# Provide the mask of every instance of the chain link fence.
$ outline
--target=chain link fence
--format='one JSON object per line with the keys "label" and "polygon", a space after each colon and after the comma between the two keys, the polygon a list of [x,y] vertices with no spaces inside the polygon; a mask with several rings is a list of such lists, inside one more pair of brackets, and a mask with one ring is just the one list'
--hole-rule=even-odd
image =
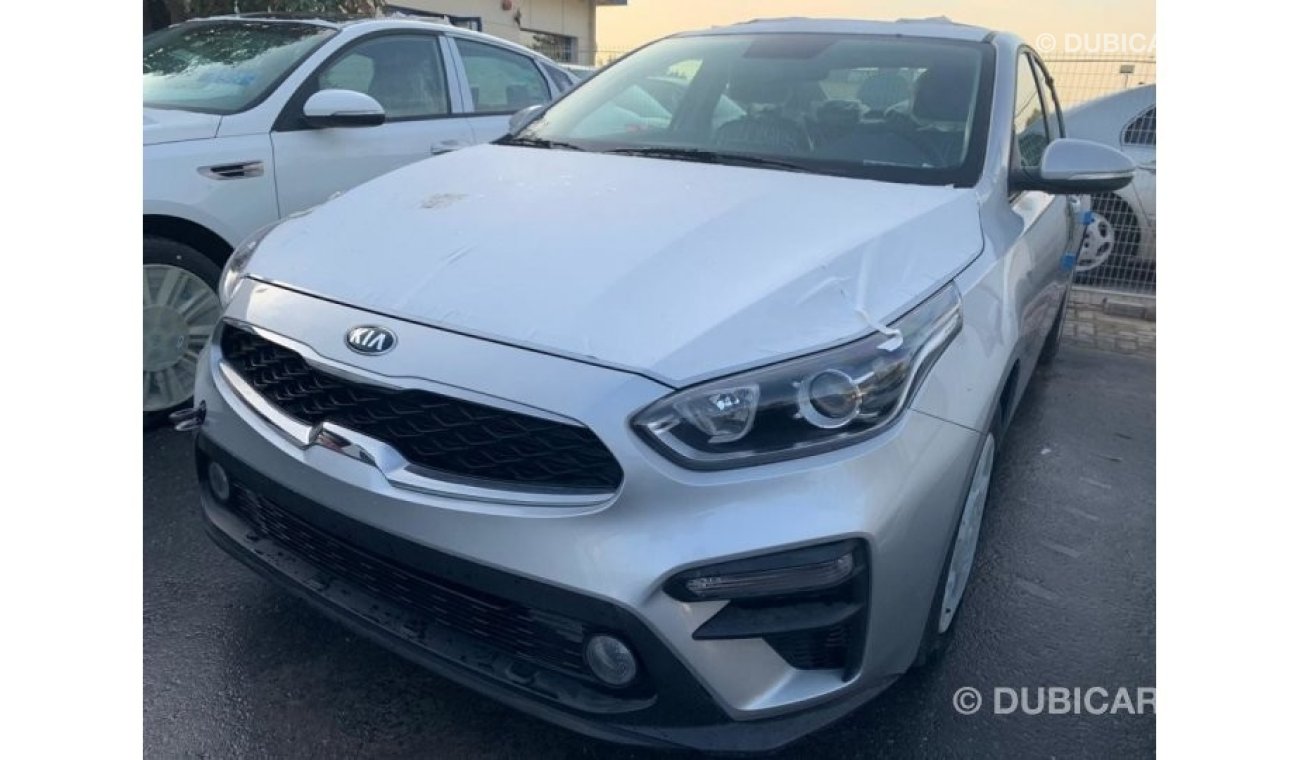
{"label": "chain link fence", "polygon": [[1133,182],[1119,192],[1091,195],[1092,218],[1076,267],[1076,284],[1112,290],[1154,294],[1156,287],[1156,58],[1088,53],[1044,57],[1065,113],[1067,134],[1105,143],[1126,152],[1139,166]]}

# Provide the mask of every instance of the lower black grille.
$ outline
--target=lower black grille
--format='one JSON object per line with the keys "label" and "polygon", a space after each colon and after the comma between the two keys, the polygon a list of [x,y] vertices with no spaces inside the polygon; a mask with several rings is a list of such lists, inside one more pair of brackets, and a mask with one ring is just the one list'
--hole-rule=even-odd
{"label": "lower black grille", "polygon": [[[767,565],[767,571],[841,558],[849,551],[854,561],[848,575],[829,588],[794,591],[731,600],[691,635],[698,640],[762,640],[791,667],[801,670],[839,670],[847,682],[860,668],[864,651],[869,605],[868,569],[869,559],[866,545],[861,541],[846,539],[817,546],[766,555],[758,558],[703,566],[690,571],[696,576],[716,574],[726,576],[755,571],[755,566]],[[666,585],[670,594],[687,575],[682,574]]]}
{"label": "lower black grille", "polygon": [[847,660],[848,624],[841,624],[825,629],[793,632],[766,636],[765,640],[784,660],[794,668],[810,670],[844,668]]}
{"label": "lower black grille", "polygon": [[591,430],[421,390],[395,390],[357,383],[311,366],[298,353],[253,333],[227,324],[223,326],[220,343],[224,359],[254,390],[286,414],[310,426],[328,421],[390,444],[413,463],[455,476],[515,487],[533,486],[598,491],[614,490],[622,483],[622,471],[614,457]]}
{"label": "lower black grille", "polygon": [[416,572],[370,554],[308,524],[269,499],[234,481],[229,507],[252,526],[258,534],[272,540],[330,576],[336,576],[358,586],[382,600],[409,611],[429,624],[452,630],[516,658],[591,682],[583,657],[582,646],[588,632],[586,623],[565,616],[540,610],[455,583]]}

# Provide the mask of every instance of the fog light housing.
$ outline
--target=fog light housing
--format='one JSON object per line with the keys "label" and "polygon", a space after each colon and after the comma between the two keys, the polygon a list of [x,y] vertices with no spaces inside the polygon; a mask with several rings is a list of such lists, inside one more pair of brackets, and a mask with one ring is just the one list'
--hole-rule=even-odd
{"label": "fog light housing", "polygon": [[587,640],[584,656],[587,666],[600,681],[611,686],[619,687],[626,686],[634,681],[637,675],[638,667],[635,655],[625,643],[616,637],[605,634],[595,634]]}
{"label": "fog light housing", "polygon": [[227,473],[221,465],[214,461],[210,461],[207,468],[208,483],[212,492],[217,499],[222,502],[226,502],[230,496],[230,482]]}
{"label": "fog light housing", "polygon": [[665,584],[665,590],[670,596],[683,601],[725,600],[770,597],[815,592],[835,587],[856,575],[864,567],[857,541],[843,541],[835,543],[711,565],[680,573]]}

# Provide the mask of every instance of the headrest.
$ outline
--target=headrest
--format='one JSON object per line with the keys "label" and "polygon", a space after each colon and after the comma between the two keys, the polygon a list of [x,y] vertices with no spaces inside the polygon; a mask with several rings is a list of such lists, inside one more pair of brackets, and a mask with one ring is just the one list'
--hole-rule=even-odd
{"label": "headrest", "polygon": [[967,119],[976,86],[974,68],[950,66],[928,69],[917,80],[912,110],[912,115],[917,119],[940,121],[963,121]]}
{"label": "headrest", "polygon": [[791,96],[793,85],[789,80],[777,78],[769,71],[756,71],[750,70],[737,73],[730,82],[727,95],[736,101],[747,104],[784,104]]}
{"label": "headrest", "polygon": [[857,99],[864,105],[874,111],[883,111],[896,104],[909,101],[912,96],[911,84],[906,77],[896,72],[880,72],[872,75],[863,81],[857,93]]}

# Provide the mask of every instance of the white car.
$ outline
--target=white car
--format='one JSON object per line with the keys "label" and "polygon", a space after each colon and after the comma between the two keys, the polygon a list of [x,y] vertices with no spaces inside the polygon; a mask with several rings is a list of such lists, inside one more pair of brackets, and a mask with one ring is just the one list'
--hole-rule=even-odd
{"label": "white car", "polygon": [[1091,198],[1093,217],[1076,267],[1077,271],[1086,272],[1107,264],[1154,264],[1156,246],[1156,87],[1152,84],[1125,90],[1088,102],[1063,112],[1070,135],[1113,146],[1130,156],[1139,168],[1131,185],[1113,193],[1094,194]]}
{"label": "white car", "polygon": [[176,25],[148,36],[144,43],[144,316],[144,411],[147,419],[157,419],[191,398],[198,355],[221,311],[215,288],[221,268],[234,247],[260,228],[400,166],[504,135],[510,115],[523,107],[547,101],[575,84],[573,77],[539,54],[494,37],[428,21],[367,19],[342,23],[261,16],[209,18]]}

